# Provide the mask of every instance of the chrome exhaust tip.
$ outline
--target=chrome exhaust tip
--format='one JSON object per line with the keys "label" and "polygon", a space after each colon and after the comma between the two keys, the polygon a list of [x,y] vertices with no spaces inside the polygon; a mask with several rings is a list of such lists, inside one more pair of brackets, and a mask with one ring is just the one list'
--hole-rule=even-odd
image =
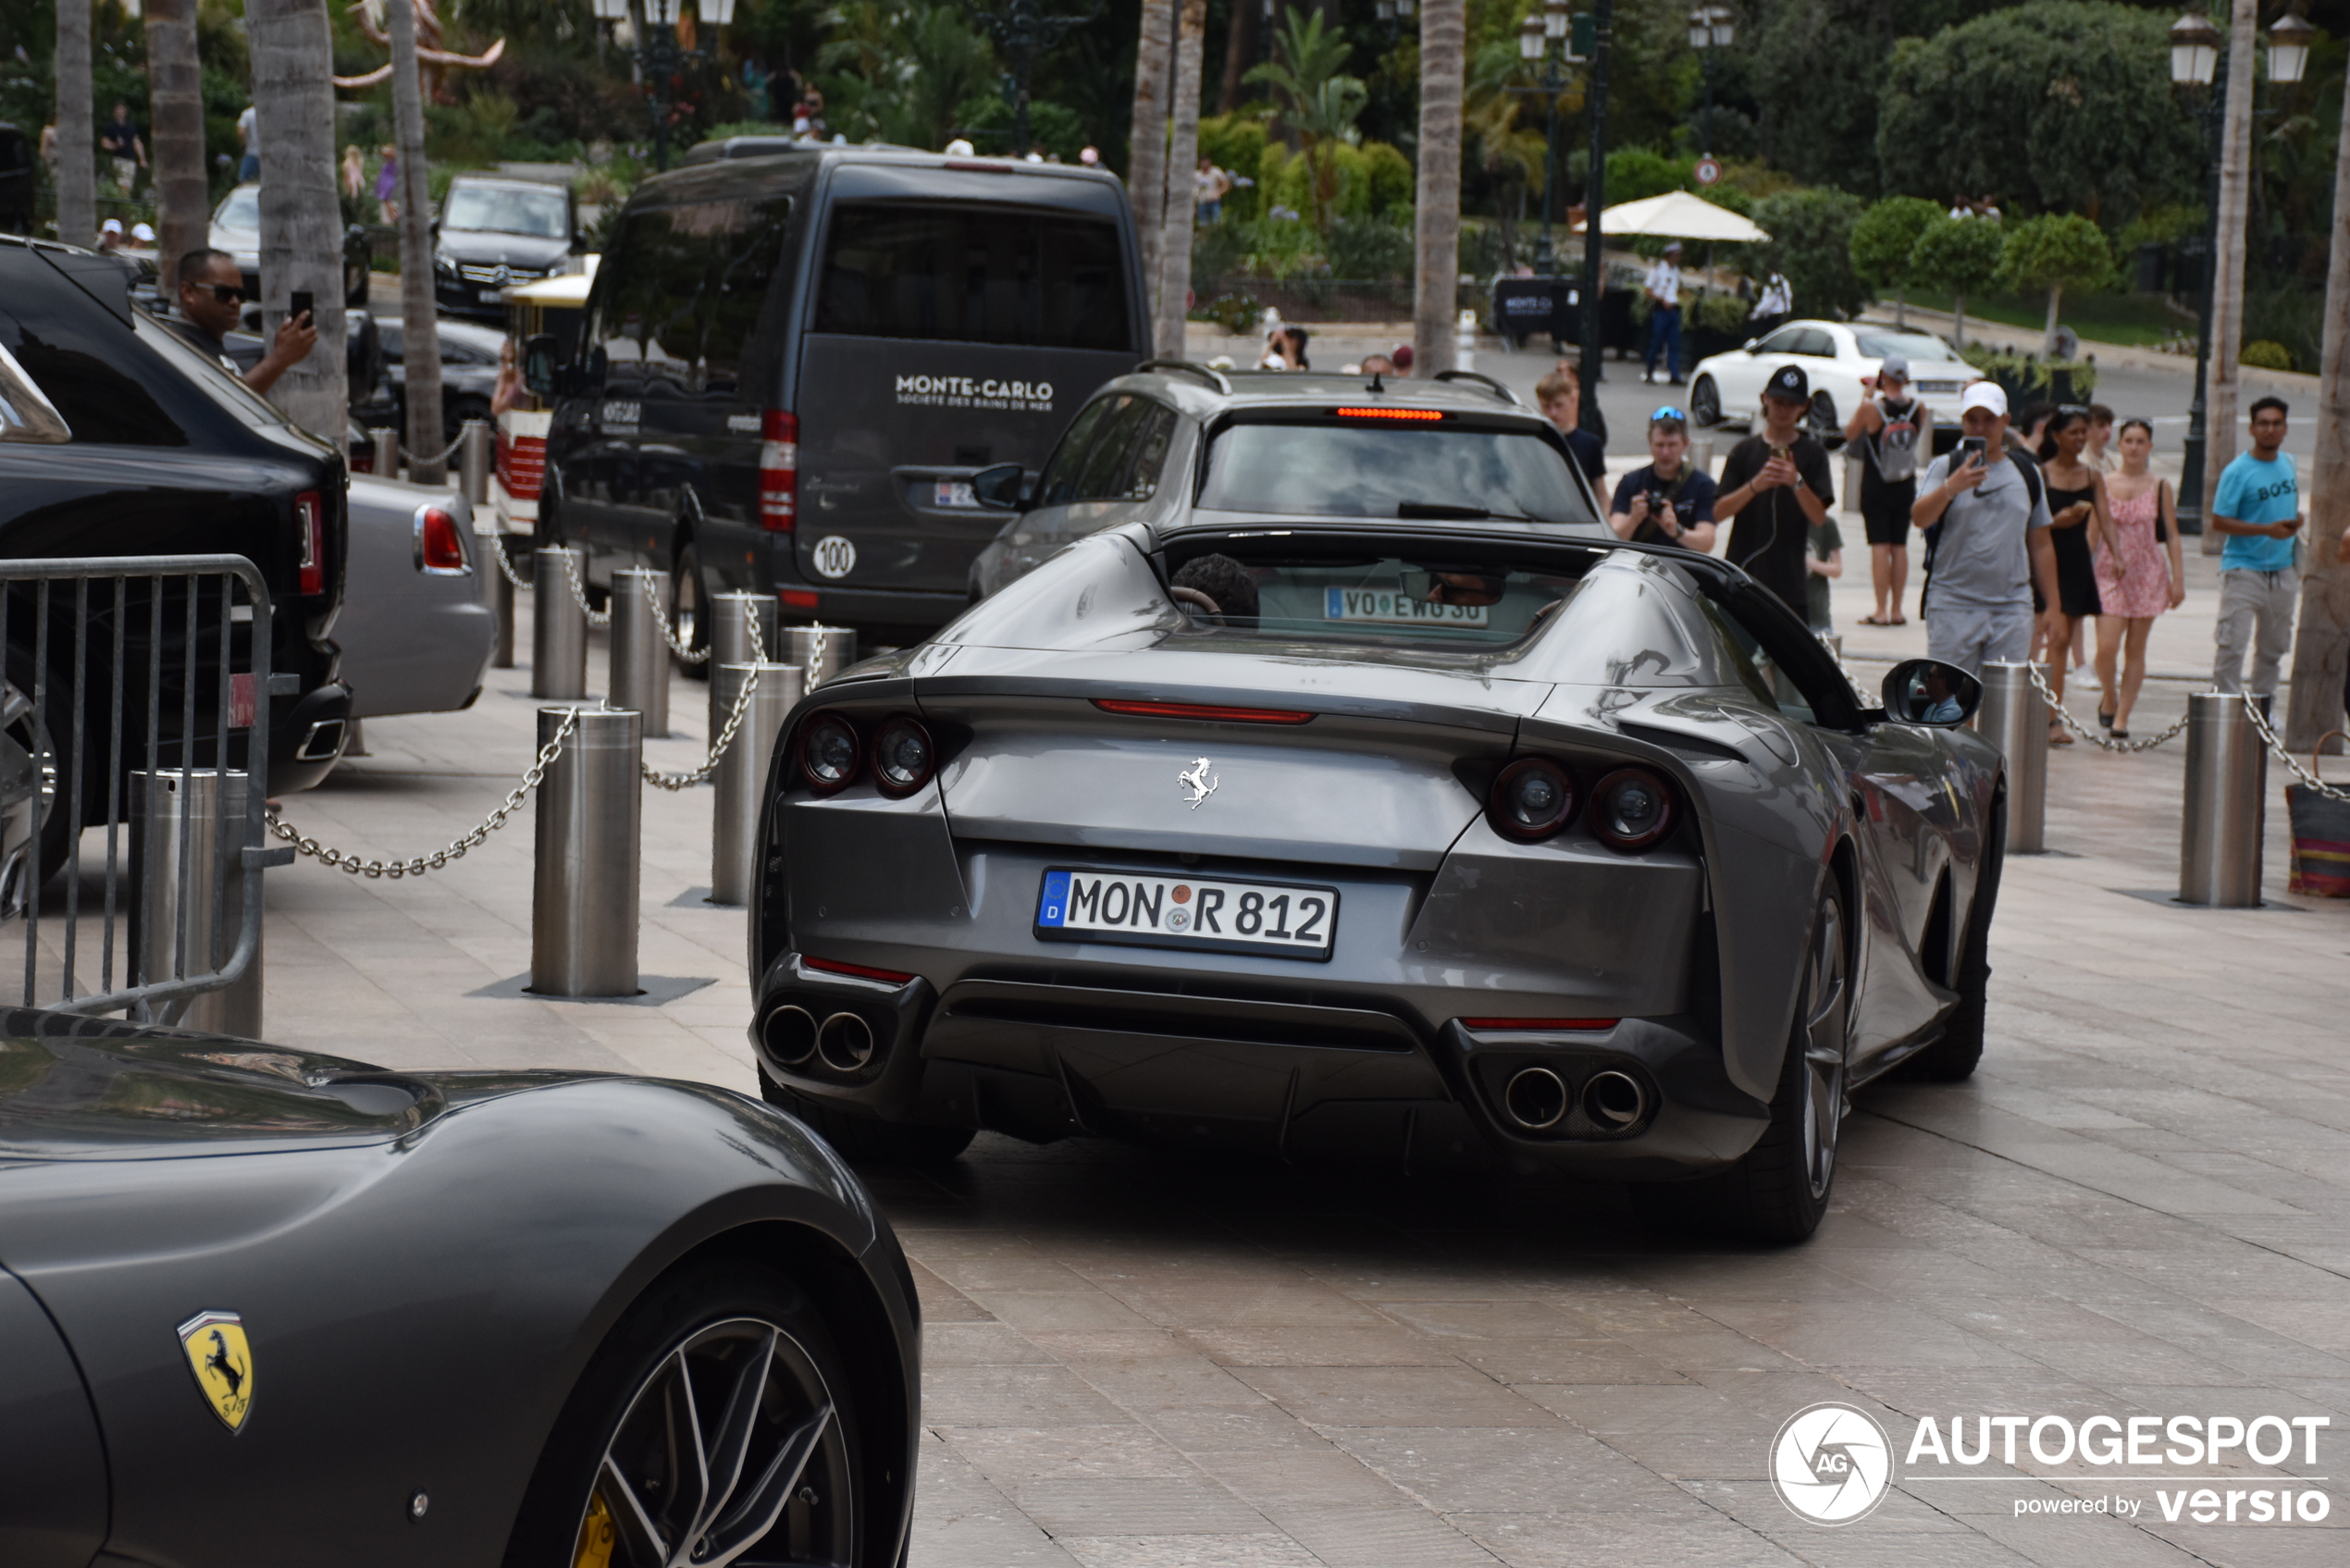
{"label": "chrome exhaust tip", "polygon": [[859,1070],[870,1062],[874,1053],[875,1040],[871,1027],[860,1014],[843,1011],[826,1018],[816,1035],[816,1049],[824,1063],[837,1071],[846,1073]]}
{"label": "chrome exhaust tip", "polygon": [[782,1065],[794,1066],[805,1061],[816,1049],[818,1034],[816,1019],[804,1008],[791,1004],[772,1008],[761,1024],[761,1039],[769,1053]]}
{"label": "chrome exhaust tip", "polygon": [[1524,1130],[1541,1130],[1555,1126],[1565,1115],[1572,1099],[1565,1083],[1557,1073],[1543,1066],[1522,1068],[1508,1080],[1503,1096],[1504,1110],[1512,1121]]}
{"label": "chrome exhaust tip", "polygon": [[1585,1113],[1595,1127],[1606,1130],[1622,1130],[1639,1123],[1648,1109],[1648,1094],[1639,1080],[1623,1072],[1611,1069],[1594,1074],[1584,1086],[1582,1103]]}

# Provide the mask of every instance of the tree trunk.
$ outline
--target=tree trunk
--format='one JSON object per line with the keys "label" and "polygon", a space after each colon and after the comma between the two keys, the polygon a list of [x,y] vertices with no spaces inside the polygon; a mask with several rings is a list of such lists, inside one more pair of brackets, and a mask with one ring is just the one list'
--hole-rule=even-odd
{"label": "tree trunk", "polygon": [[292,422],[343,450],[348,427],[345,328],[340,265],[341,218],[336,191],[331,43],[326,0],[248,0],[246,11],[260,158],[260,271],[265,336],[271,337],[286,318],[291,292],[310,292],[319,338],[316,349],[278,380],[271,396]]}
{"label": "tree trunk", "polygon": [[1169,358],[1183,358],[1193,239],[1196,210],[1194,179],[1206,20],[1206,0],[1181,0],[1171,93],[1172,129],[1168,154],[1165,200],[1158,260],[1159,280],[1155,338],[1157,353]]}
{"label": "tree trunk", "polygon": [[91,0],[56,0],[56,233],[61,241],[86,246],[95,244],[97,227],[95,186],[95,145]]}
{"label": "tree trunk", "polygon": [[2048,290],[2043,345],[2043,358],[2056,359],[2062,283],[2051,284]]}
{"label": "tree trunk", "polygon": [[[1220,115],[1231,113],[1240,106],[1243,74],[1256,60],[1261,8],[1248,0],[1235,0],[1228,26],[1227,47],[1217,112]],[[1254,178],[1255,170],[1243,171]]]}
{"label": "tree trunk", "polygon": [[[2245,232],[2252,152],[2251,134],[2258,0],[2232,0],[2224,117],[2220,158],[2217,253],[2213,258],[2213,327],[2207,399],[2207,438],[2202,515],[2209,518],[2219,478],[2238,450],[2237,418],[2246,248]],[[2219,555],[2225,537],[2208,526],[2202,537],[2202,553]]]}
{"label": "tree trunk", "polygon": [[[1167,93],[1173,31],[1173,16],[1180,0],[1140,0],[1141,32],[1138,49],[1127,179],[1146,292],[1156,297],[1158,277],[1156,261],[1166,185]],[[1146,315],[1154,310],[1151,298],[1140,302]]]}
{"label": "tree trunk", "polygon": [[1420,114],[1416,175],[1415,339],[1416,377],[1429,377],[1455,365],[1454,319],[1457,290],[1466,0],[1428,0],[1421,6]]}
{"label": "tree trunk", "polygon": [[416,63],[415,13],[410,0],[389,0],[387,14],[394,106],[398,167],[406,447],[410,454],[412,478],[419,484],[439,484],[447,475],[446,460],[424,461],[445,448],[441,366],[439,353],[423,104]]}
{"label": "tree trunk", "polygon": [[2344,726],[2345,670],[2350,668],[2350,567],[2336,560],[2350,515],[2350,112],[2344,116],[2338,154],[2333,227],[2324,312],[2319,399],[2305,566],[2283,735],[2288,747],[2307,751],[2325,732]]}
{"label": "tree trunk", "polygon": [[144,19],[150,81],[151,153],[157,205],[161,298],[168,302],[177,299],[177,265],[180,255],[207,242],[210,202],[195,23],[195,0],[145,0]]}

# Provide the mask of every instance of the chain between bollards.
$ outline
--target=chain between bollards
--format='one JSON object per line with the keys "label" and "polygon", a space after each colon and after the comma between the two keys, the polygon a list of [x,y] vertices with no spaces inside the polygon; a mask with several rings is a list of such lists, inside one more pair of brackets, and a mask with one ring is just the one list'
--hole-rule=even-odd
{"label": "chain between bollards", "polygon": [[572,593],[590,627],[607,627],[611,621],[611,611],[597,612],[589,603],[580,574],[578,552],[565,549],[563,555],[564,573]]}
{"label": "chain between bollards", "polygon": [[708,781],[735,740],[757,685],[758,677],[756,668],[747,677],[720,734],[715,737],[703,763],[691,772],[673,774],[661,772],[648,764],[639,764],[645,780],[657,787],[669,791],[682,791]]}
{"label": "chain between bollards", "polygon": [[2153,749],[2182,735],[2187,729],[2188,720],[2184,715],[2159,734],[2144,739],[2116,740],[2097,735],[2083,725],[2072,716],[2047,681],[2041,664],[2030,665],[2033,685],[2055,719],[2072,733],[2109,752],[2120,754],[2137,753]]}

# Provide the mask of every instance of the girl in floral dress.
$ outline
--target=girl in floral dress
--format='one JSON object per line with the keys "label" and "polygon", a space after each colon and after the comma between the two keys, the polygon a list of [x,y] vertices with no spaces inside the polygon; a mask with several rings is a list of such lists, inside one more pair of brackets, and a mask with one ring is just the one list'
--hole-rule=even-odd
{"label": "girl in floral dress", "polygon": [[2096,664],[2102,698],[2098,718],[2117,740],[2128,738],[2130,718],[2146,675],[2147,641],[2155,618],[2184,599],[2183,557],[2171,486],[2148,471],[2153,441],[2150,425],[2140,417],[2122,422],[2116,436],[2121,469],[2104,480],[2114,543],[2098,548],[2094,562],[2102,613],[2097,616]]}

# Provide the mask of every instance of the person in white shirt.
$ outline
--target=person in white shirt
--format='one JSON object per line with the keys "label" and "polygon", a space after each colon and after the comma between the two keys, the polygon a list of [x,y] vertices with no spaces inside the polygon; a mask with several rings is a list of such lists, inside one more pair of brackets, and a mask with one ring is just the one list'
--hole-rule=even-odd
{"label": "person in white shirt", "polygon": [[1678,241],[1668,242],[1662,259],[1646,274],[1643,288],[1650,303],[1649,333],[1643,380],[1651,382],[1660,351],[1665,356],[1670,384],[1682,385],[1678,365],[1680,311],[1678,301],[1681,280],[1678,264],[1683,249]]}
{"label": "person in white shirt", "polygon": [[238,179],[241,183],[252,183],[258,179],[260,164],[256,108],[249,103],[238,117],[236,127],[241,149]]}
{"label": "person in white shirt", "polygon": [[1792,314],[1792,287],[1782,272],[1774,271],[1769,277],[1750,316],[1750,325],[1755,337],[1766,336],[1783,324]]}

